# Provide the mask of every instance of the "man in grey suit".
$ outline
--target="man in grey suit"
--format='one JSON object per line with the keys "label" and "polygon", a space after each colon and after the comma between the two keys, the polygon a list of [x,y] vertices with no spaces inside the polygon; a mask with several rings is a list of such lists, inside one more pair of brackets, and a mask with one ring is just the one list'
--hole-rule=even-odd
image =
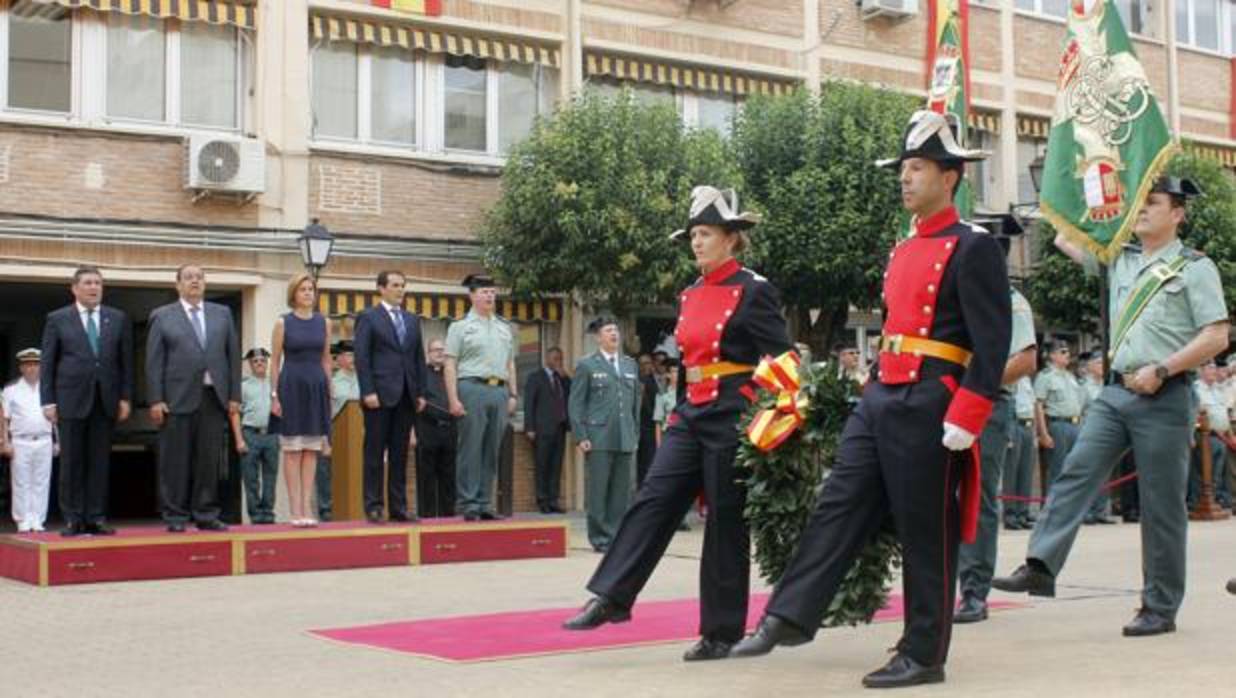
{"label": "man in grey suit", "polygon": [[152,422],[161,429],[159,455],[160,501],[169,532],[183,532],[190,517],[200,530],[227,530],[219,518],[217,487],[224,461],[228,413],[239,411],[241,368],[239,342],[230,310],[225,306],[204,301],[206,282],[203,269],[190,263],[177,269],[176,282],[179,300],[151,312],[145,361]]}
{"label": "man in grey suit", "polygon": [[589,330],[596,334],[599,350],[578,362],[571,385],[568,412],[578,448],[585,454],[585,502],[588,538],[595,551],[604,552],[608,547],[629,504],[633,483],[634,455],[637,449],[640,401],[637,363],[632,358],[621,354],[619,329],[614,318],[601,317],[590,324]]}

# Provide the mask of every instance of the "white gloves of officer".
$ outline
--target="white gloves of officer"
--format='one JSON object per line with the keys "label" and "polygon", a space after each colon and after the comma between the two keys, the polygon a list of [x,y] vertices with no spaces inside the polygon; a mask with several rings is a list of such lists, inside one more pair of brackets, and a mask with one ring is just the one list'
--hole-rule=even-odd
{"label": "white gloves of officer", "polygon": [[948,449],[954,451],[964,451],[970,449],[975,440],[975,435],[951,423],[945,422],[942,443]]}

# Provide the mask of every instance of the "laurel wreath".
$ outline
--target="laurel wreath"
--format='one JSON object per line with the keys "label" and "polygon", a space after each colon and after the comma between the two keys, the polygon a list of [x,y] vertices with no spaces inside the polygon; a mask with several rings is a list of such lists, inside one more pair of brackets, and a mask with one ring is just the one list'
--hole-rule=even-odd
{"label": "laurel wreath", "polygon": [[[802,362],[799,381],[810,402],[803,424],[792,436],[774,450],[763,452],[741,438],[736,463],[748,491],[744,513],[755,545],[754,557],[765,580],[774,585],[787,568],[828,474],[842,429],[855,401],[855,386],[850,380],[838,378],[835,364]],[[900,549],[889,519],[859,554],[827,610],[822,626],[868,624],[887,601],[894,575],[901,563]],[[763,390],[740,422],[744,433],[758,411],[775,406],[775,396]]]}

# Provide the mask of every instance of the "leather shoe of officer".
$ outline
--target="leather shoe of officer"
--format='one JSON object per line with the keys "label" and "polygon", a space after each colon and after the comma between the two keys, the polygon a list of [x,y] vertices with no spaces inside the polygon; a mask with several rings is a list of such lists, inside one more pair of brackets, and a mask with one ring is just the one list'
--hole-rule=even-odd
{"label": "leather shoe of officer", "polygon": [[82,535],[86,532],[83,524],[76,522],[71,522],[66,524],[59,534],[63,537],[74,537]]}
{"label": "leather shoe of officer", "polygon": [[1236,595],[1236,578],[1231,578],[1233,579],[1229,579],[1226,585],[1226,589],[1228,593]]}
{"label": "leather shoe of officer", "polygon": [[366,512],[366,519],[368,523],[373,524],[380,524],[382,521],[382,515],[381,511],[374,509]]}
{"label": "leather shoe of officer", "polygon": [[85,524],[85,531],[92,535],[110,536],[116,533],[115,529],[104,523]]}
{"label": "leather shoe of officer", "polygon": [[186,529],[186,525],[182,522],[172,522],[167,524],[166,528],[168,532],[175,533],[183,533]]}
{"label": "leather shoe of officer", "polygon": [[958,608],[954,614],[953,623],[972,623],[984,621],[988,619],[988,607],[986,602],[970,594],[965,594]]}
{"label": "leather shoe of officer", "polygon": [[939,683],[945,681],[945,674],[942,666],[927,667],[920,664],[908,656],[898,652],[885,666],[865,676],[862,681],[863,685],[868,688],[893,688],[924,684]]}
{"label": "leather shoe of officer", "polygon": [[197,529],[201,531],[224,531],[228,530],[227,525],[216,519],[215,520],[211,520],[199,522],[196,525]]}
{"label": "leather shoe of officer", "polygon": [[684,653],[683,661],[702,661],[723,659],[729,657],[733,643],[727,642],[706,637],[702,637],[698,642]]}
{"label": "leather shoe of officer", "polygon": [[1055,579],[1051,574],[1030,564],[1022,564],[1009,577],[994,577],[991,583],[994,588],[1008,592],[1027,592],[1032,596],[1055,597]]}
{"label": "leather shoe of officer", "polygon": [[1176,628],[1174,621],[1160,614],[1142,607],[1131,622],[1123,627],[1122,634],[1126,637],[1136,637],[1149,636],[1175,632]]}
{"label": "leather shoe of officer", "polygon": [[629,621],[631,617],[629,609],[623,608],[605,597],[597,596],[587,602],[580,612],[562,624],[563,628],[569,630],[589,630],[594,629],[606,623],[620,623]]}
{"label": "leather shoe of officer", "polygon": [[751,657],[764,655],[770,653],[777,645],[792,646],[800,645],[810,642],[811,638],[800,629],[791,623],[773,615],[765,615],[754,632],[733,646],[730,652],[730,657]]}

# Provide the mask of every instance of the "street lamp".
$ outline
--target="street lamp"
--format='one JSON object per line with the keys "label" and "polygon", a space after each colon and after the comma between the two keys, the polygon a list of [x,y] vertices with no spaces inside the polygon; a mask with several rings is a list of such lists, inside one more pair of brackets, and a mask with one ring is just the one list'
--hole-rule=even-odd
{"label": "street lamp", "polygon": [[320,271],[329,261],[334,243],[334,238],[325,226],[321,225],[318,218],[314,218],[304,230],[298,241],[303,264],[316,281]]}
{"label": "street lamp", "polygon": [[1041,192],[1042,177],[1045,163],[1045,155],[1039,154],[1028,166],[1029,172],[1036,195]]}

